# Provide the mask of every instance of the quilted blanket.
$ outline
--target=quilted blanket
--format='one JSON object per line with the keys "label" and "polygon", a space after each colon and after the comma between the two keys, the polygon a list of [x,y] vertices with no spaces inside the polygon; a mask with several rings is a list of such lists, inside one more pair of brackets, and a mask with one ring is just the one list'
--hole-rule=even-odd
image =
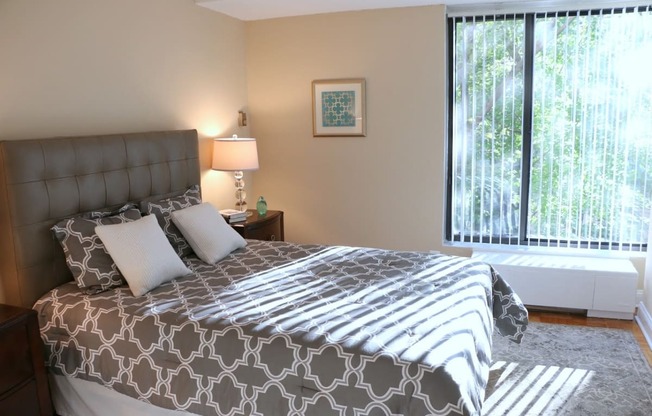
{"label": "quilted blanket", "polygon": [[195,274],[169,282],[142,297],[133,297],[126,286],[94,295],[83,294],[72,282],[52,290],[35,304],[47,353],[47,364],[53,373],[88,380],[161,407],[208,415],[409,415],[480,414],[491,361],[491,340],[493,329],[519,343],[527,324],[527,311],[512,290],[490,266],[469,259],[428,253],[392,251],[366,248],[305,245],[277,242],[248,241],[248,245],[212,267],[191,256],[184,260]]}

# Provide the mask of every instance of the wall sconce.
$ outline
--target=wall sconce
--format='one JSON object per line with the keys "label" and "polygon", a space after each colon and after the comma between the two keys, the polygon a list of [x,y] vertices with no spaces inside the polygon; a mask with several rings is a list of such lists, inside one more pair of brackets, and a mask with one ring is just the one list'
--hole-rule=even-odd
{"label": "wall sconce", "polygon": [[231,138],[214,139],[212,169],[223,171],[233,171],[234,175],[236,191],[235,195],[237,200],[236,205],[236,209],[240,211],[246,211],[246,193],[244,189],[243,171],[248,170],[257,170],[259,167],[256,140],[252,138],[238,138],[236,134]]}

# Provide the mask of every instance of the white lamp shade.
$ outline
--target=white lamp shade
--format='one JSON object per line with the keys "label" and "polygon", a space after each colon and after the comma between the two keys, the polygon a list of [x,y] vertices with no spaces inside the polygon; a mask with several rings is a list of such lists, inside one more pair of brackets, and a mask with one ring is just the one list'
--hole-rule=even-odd
{"label": "white lamp shade", "polygon": [[256,140],[251,138],[233,138],[229,139],[214,139],[212,168],[216,170],[227,171],[232,171],[255,170],[259,168]]}

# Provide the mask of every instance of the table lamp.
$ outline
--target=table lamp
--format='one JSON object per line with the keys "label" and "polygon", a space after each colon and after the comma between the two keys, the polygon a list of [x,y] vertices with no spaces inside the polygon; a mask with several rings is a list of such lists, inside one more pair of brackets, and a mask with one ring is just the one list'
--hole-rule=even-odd
{"label": "table lamp", "polygon": [[230,171],[234,172],[235,183],[236,191],[235,195],[237,200],[236,205],[236,209],[240,211],[246,211],[246,193],[244,189],[243,171],[248,170],[257,170],[259,167],[256,140],[252,138],[238,138],[236,134],[231,138],[214,139],[212,169],[223,171]]}

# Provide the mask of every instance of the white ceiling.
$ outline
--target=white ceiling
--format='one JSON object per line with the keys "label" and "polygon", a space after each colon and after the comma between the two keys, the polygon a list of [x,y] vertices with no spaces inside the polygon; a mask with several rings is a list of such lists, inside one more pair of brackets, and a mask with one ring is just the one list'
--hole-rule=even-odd
{"label": "white ceiling", "polygon": [[519,0],[398,0],[194,0],[199,5],[245,21],[282,17],[346,11],[374,9],[419,6],[436,4],[457,5],[485,3],[511,3]]}
{"label": "white ceiling", "polygon": [[607,7],[647,5],[650,0],[195,0],[196,4],[210,9],[245,21],[294,16],[361,10],[445,4],[452,11],[462,13],[485,11],[519,12],[526,11],[553,10],[557,7],[562,9],[567,8],[571,10]]}

